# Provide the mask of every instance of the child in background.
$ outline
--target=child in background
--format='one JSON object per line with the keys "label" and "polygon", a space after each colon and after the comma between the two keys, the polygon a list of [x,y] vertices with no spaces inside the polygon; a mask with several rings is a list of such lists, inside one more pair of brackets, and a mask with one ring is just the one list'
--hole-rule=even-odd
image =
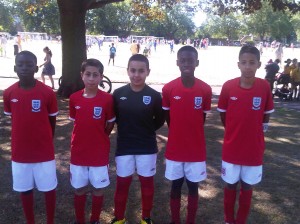
{"label": "child in background", "polygon": [[163,100],[163,108],[167,113],[166,118],[169,128],[168,140],[166,150],[166,168],[165,177],[172,181],[170,200],[170,204],[172,220],[171,224],[180,224],[181,190],[184,180],[187,184],[188,188],[188,201],[186,223],[191,224],[195,223],[196,214],[198,206],[198,186],[199,182],[207,178],[206,167],[206,148],[204,132],[204,125],[206,114],[210,111],[211,107],[212,90],[210,86],[204,82],[194,77],[195,68],[199,65],[198,54],[197,50],[191,46],[183,46],[177,53],[177,65],[181,71],[181,76],[165,85],[162,90]]}
{"label": "child in background", "polygon": [[[252,186],[260,182],[262,178],[262,170],[263,156],[265,147],[264,138],[264,133],[267,129],[270,115],[274,110],[272,96],[268,82],[255,76],[257,69],[261,66],[259,50],[253,46],[245,45],[240,49],[238,66],[241,72],[241,77],[226,81],[222,88],[217,108],[220,113],[221,120],[225,128],[225,132],[222,153],[222,178],[226,183],[224,190],[224,204],[225,222],[228,224],[246,224],[251,205],[252,191]],[[237,191],[239,194],[239,204],[236,216],[234,211]],[[239,182],[241,186],[240,190],[236,190]]]}
{"label": "child in background", "polygon": [[114,43],[112,43],[112,47],[111,45],[109,52],[110,50],[110,56],[109,60],[108,65],[110,64],[110,60],[112,59],[113,63],[114,66],[114,60],[116,53],[116,49],[114,45]]}
{"label": "child in background", "polygon": [[110,224],[125,224],[125,212],[129,188],[132,180],[132,176],[136,170],[141,184],[142,208],[142,215],[141,224],[153,224],[151,218],[151,214],[154,192],[154,176],[156,172],[156,163],[158,148],[157,149],[156,135],[155,131],[163,125],[165,120],[161,105],[161,94],[145,84],[145,81],[150,72],[148,59],[144,56],[140,54],[136,54],[130,57],[128,64],[127,72],[130,80],[129,84],[115,90],[113,94],[114,98],[116,115],[116,121],[118,129],[117,138],[116,160],[117,183],[114,201],[115,203],[115,217]]}
{"label": "child in background", "polygon": [[110,183],[108,173],[108,169],[110,145],[110,141],[109,136],[114,126],[115,115],[113,108],[113,99],[111,95],[98,89],[98,86],[103,77],[103,66],[101,62],[96,59],[88,59],[82,64],[81,71],[81,75],[85,88],[71,95],[69,105],[70,115],[70,119],[74,121],[74,126],[71,143],[71,162],[70,167],[71,179],[70,177],[71,185],[75,188],[74,203],[76,218],[76,224],[85,224],[85,208],[86,196],[89,182],[93,187],[92,205],[92,210],[90,220],[90,224],[99,224],[99,218],[101,211],[103,200],[103,188],[107,187]]}
{"label": "child in background", "polygon": [[51,82],[52,89],[54,89],[54,81],[52,76],[55,75],[55,68],[52,63],[51,61],[52,55],[52,51],[47,47],[46,46],[43,50],[46,55],[44,59],[44,63],[39,66],[40,67],[44,66],[43,71],[42,69],[41,79],[42,77],[42,81],[45,85],[45,75],[48,76]]}
{"label": "child in background", "polygon": [[3,94],[4,104],[4,113],[12,117],[12,132],[11,137],[13,189],[21,193],[21,200],[27,224],[34,224],[34,207],[33,190],[35,186],[40,191],[45,192],[45,196],[47,220],[47,224],[54,224],[57,179],[56,174],[56,166],[54,158],[54,148],[53,139],[55,130],[56,118],[58,111],[56,97],[53,91],[42,83],[34,78],[34,74],[38,71],[37,60],[36,56],[32,53],[28,51],[22,51],[16,55],[14,69],[19,78],[19,82],[14,84],[5,90]]}

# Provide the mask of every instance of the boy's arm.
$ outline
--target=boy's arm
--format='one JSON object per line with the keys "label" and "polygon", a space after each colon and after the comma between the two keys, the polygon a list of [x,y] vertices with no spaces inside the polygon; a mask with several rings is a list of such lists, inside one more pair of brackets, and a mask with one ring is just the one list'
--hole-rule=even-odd
{"label": "boy's arm", "polygon": [[52,132],[52,136],[54,139],[55,132],[56,120],[56,116],[49,116],[49,121],[51,126]]}
{"label": "boy's arm", "polygon": [[107,135],[111,135],[110,134],[114,127],[115,122],[114,121],[112,122],[108,122],[106,123],[105,132]]}
{"label": "boy's arm", "polygon": [[224,127],[226,127],[226,121],[225,123],[226,119],[226,112],[220,112],[220,115],[221,121]]}
{"label": "boy's arm", "polygon": [[170,126],[170,111],[169,110],[165,110],[164,113],[165,113],[165,117],[168,127]]}
{"label": "boy's arm", "polygon": [[203,125],[205,123],[206,119],[206,113],[203,113]]}

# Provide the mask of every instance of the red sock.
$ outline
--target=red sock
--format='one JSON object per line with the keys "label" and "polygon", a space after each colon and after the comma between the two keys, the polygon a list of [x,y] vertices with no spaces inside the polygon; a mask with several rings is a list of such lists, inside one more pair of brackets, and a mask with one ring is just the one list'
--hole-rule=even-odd
{"label": "red sock", "polygon": [[75,211],[76,221],[80,223],[85,223],[85,206],[86,198],[86,194],[82,195],[76,195],[75,193],[74,198],[74,203]]}
{"label": "red sock", "polygon": [[176,224],[180,224],[180,212],[181,202],[181,198],[171,198],[170,201],[170,205],[172,221],[173,222]]}
{"label": "red sock", "polygon": [[236,190],[234,189],[230,189],[226,187],[224,189],[224,208],[225,222],[226,222],[230,223],[235,221],[234,214],[236,212],[234,212],[236,197]]}
{"label": "red sock", "polygon": [[150,218],[150,214],[152,209],[153,204],[154,188],[154,180],[153,176],[149,177],[144,177],[139,175],[139,179],[141,184],[142,202],[142,218]]}
{"label": "red sock", "polygon": [[49,191],[44,193],[45,197],[46,207],[47,220],[47,224],[54,224],[55,209],[56,205],[56,191],[55,189],[51,191]]}
{"label": "red sock", "polygon": [[187,214],[186,223],[188,224],[195,223],[196,211],[197,213],[198,206],[198,202],[199,198],[198,195],[188,195],[188,199]]}
{"label": "red sock", "polygon": [[239,199],[239,207],[238,209],[236,223],[239,224],[246,224],[246,222],[250,209],[251,205],[252,191],[253,193],[252,189],[248,190],[245,190],[241,189]]}
{"label": "red sock", "polygon": [[21,199],[24,213],[27,223],[28,224],[33,224],[35,223],[34,218],[33,198],[33,191],[30,192],[22,193],[21,194]]}
{"label": "red sock", "polygon": [[117,220],[121,220],[124,219],[125,214],[126,206],[128,195],[129,188],[132,180],[132,176],[126,177],[121,177],[117,176],[117,183],[114,200],[115,205],[115,209],[114,213]]}
{"label": "red sock", "polygon": [[92,213],[90,218],[90,222],[99,221],[99,217],[101,212],[103,201],[104,196],[103,195],[101,196],[97,196],[93,195],[92,200]]}

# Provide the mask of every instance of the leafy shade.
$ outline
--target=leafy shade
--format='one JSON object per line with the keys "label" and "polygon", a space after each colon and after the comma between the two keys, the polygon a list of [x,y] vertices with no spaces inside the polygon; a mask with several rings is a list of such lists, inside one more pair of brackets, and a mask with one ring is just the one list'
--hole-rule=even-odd
{"label": "leafy shade", "polygon": [[199,3],[199,7],[206,12],[213,13],[219,15],[230,14],[228,13],[239,11],[243,12],[245,14],[250,14],[262,8],[263,2],[267,2],[273,9],[275,11],[290,11],[291,13],[295,13],[300,11],[300,2],[298,1],[290,0],[246,0],[248,1],[242,0],[200,0]]}

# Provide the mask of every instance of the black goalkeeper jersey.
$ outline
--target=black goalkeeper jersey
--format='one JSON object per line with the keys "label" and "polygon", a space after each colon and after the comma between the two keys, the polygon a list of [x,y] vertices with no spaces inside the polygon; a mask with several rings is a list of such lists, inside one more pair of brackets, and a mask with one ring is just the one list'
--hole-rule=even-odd
{"label": "black goalkeeper jersey", "polygon": [[134,92],[131,88],[129,84],[126,85],[115,90],[113,94],[118,132],[117,137],[117,143],[116,156],[125,155],[153,154],[157,152],[157,148],[156,135],[155,131],[163,125],[165,120],[164,113],[162,109],[162,101],[160,93],[153,89],[147,85],[140,92]]}

